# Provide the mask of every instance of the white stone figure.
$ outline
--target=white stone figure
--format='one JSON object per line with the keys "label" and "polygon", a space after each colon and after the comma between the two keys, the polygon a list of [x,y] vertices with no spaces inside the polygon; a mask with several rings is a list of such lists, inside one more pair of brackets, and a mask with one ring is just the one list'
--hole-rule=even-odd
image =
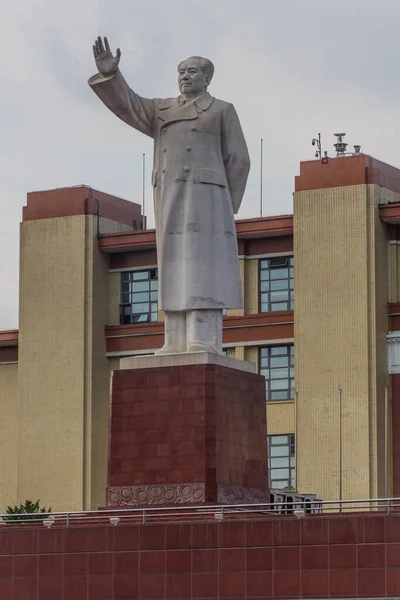
{"label": "white stone figure", "polygon": [[159,309],[165,311],[165,345],[157,353],[207,352],[222,353],[222,309],[242,307],[242,293],[234,215],[239,209],[245,188],[250,165],[249,155],[238,117],[232,104],[214,98],[206,91],[215,70],[211,61],[200,57],[191,57],[178,65],[179,98],[149,99],[140,96],[130,89],[118,68],[121,53],[118,48],[115,58],[111,53],[107,39],[98,37],[93,47],[98,73],[89,80],[89,85],[108,108],[127,124],[154,139],[154,163],[152,177],[154,197],[159,288]]}

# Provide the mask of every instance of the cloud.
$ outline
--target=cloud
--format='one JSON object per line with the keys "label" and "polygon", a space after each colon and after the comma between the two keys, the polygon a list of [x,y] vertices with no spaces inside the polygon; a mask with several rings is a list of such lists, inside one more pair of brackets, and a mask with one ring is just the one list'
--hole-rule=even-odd
{"label": "cloud", "polygon": [[[2,56],[3,93],[0,99],[2,142],[0,153],[1,190],[0,197],[0,275],[4,290],[0,300],[0,329],[17,327],[18,287],[18,229],[27,191],[82,183],[135,201],[141,200],[141,162],[143,152],[151,162],[152,141],[126,126],[105,109],[85,83],[95,70],[91,46],[96,35],[107,35],[113,48],[122,48],[121,69],[132,87],[144,96],[161,97],[176,94],[176,64],[188,55],[201,54],[211,58],[217,67],[211,90],[216,96],[234,103],[241,119],[252,158],[252,169],[240,217],[258,216],[260,172],[260,138],[264,139],[264,184],[265,214],[291,213],[293,183],[300,161],[314,158],[310,140],[319,132],[323,133],[323,146],[332,154],[333,133],[339,129],[347,132],[349,144],[360,143],[365,151],[392,164],[398,164],[398,102],[400,87],[397,75],[400,4],[394,0],[378,4],[372,0],[337,0],[333,3],[310,0],[229,0],[177,0],[145,2],[137,0],[60,0],[20,0],[3,7]],[[150,208],[151,189],[149,180],[145,188]]]}

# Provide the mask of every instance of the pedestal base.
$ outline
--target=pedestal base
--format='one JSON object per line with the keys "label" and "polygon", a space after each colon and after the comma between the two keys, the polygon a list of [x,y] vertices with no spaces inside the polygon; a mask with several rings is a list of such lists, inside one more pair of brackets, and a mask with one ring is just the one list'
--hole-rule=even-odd
{"label": "pedestal base", "polygon": [[137,358],[124,361],[125,370],[113,371],[107,507],[128,506],[200,504],[212,503],[232,504],[269,502],[267,477],[265,386],[263,378],[253,372],[254,365],[212,354],[200,353]]}

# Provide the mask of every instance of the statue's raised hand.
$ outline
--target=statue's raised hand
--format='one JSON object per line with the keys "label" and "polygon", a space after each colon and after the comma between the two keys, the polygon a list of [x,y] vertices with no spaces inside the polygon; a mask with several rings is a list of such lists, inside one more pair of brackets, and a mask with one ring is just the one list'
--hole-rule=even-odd
{"label": "statue's raised hand", "polygon": [[93,46],[93,51],[98,71],[104,76],[111,76],[115,74],[118,68],[119,62],[120,62],[121,52],[119,48],[117,49],[115,57],[113,56],[108,43],[107,37],[104,37],[104,45],[100,35],[95,42]]}

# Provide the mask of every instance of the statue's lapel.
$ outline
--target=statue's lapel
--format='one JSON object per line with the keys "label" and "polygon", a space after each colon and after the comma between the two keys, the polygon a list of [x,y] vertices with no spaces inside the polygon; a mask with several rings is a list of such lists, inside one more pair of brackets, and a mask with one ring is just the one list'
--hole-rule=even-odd
{"label": "statue's lapel", "polygon": [[215,99],[208,94],[204,94],[204,95],[189,103],[180,105],[178,98],[172,99],[161,100],[159,104],[159,118],[161,122],[161,128],[172,122],[197,119],[199,112],[206,110]]}

